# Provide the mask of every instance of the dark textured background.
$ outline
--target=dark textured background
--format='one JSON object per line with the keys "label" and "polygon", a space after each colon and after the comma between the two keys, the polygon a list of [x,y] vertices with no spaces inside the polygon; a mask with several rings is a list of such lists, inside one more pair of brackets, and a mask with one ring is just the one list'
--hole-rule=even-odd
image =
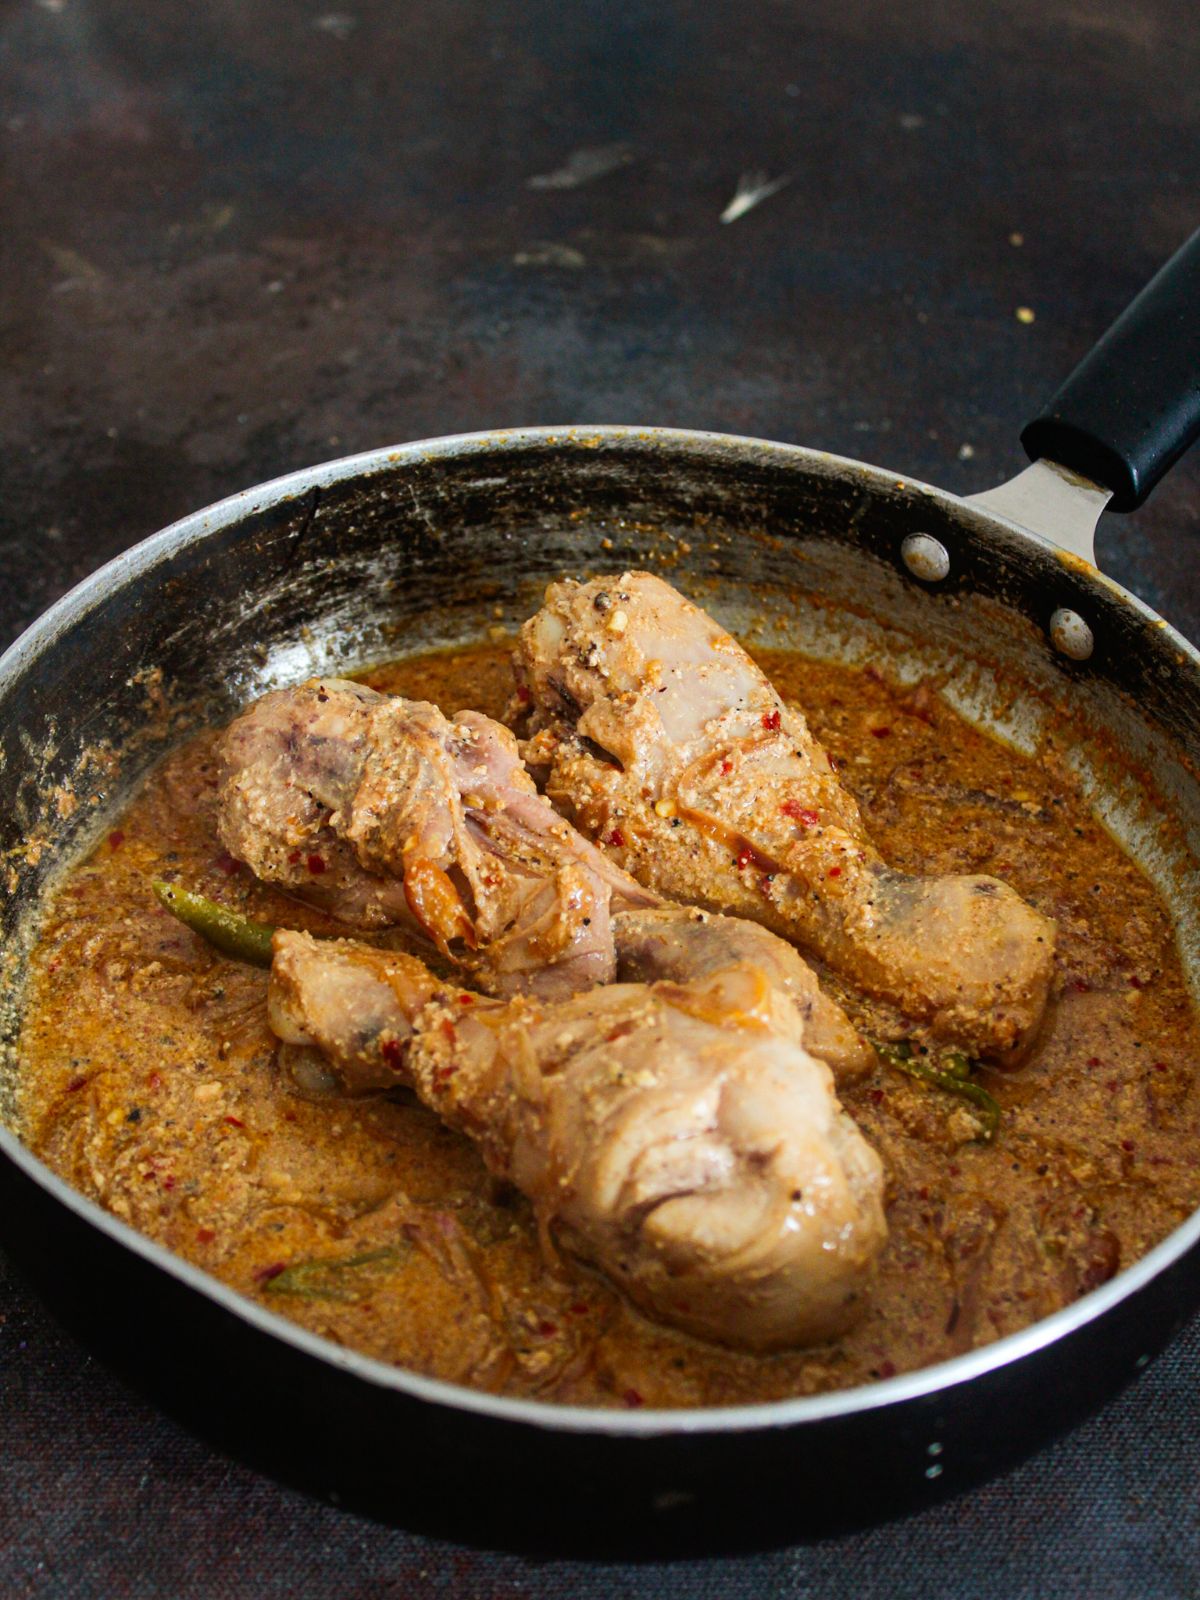
{"label": "dark textured background", "polygon": [[[989,486],[1015,467],[1020,423],[1199,219],[1200,27],[1192,0],[750,1],[557,0],[316,0],[6,0],[0,22],[0,641],[99,563],[185,511],[293,466],[404,438],[529,422],[660,422],[795,439],[967,491]],[[62,1334],[19,1285],[0,1276],[0,1595],[92,1600],[118,1596],[669,1596],[1174,1597],[1200,1594],[1198,1327],[1088,1427],[1003,1480],[919,1518],[837,1541],[743,1559],[627,1567],[541,1563],[440,1545],[315,1504],[219,1457],[143,1404]],[[1102,565],[1194,637],[1200,634],[1200,463],[1185,461],[1136,519],[1107,519],[1098,542]],[[626,144],[626,163],[580,187],[529,186],[578,149]],[[791,182],[738,222],[717,221],[741,174],[759,170]]]}

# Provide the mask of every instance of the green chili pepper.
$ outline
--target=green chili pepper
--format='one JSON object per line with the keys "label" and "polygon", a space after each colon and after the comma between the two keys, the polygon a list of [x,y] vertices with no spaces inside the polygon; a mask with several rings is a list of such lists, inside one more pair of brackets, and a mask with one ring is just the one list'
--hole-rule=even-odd
{"label": "green chili pepper", "polygon": [[328,1258],[297,1262],[276,1273],[263,1283],[264,1292],[274,1295],[341,1301],[352,1301],[361,1298],[361,1286],[346,1282],[344,1275],[372,1265],[398,1262],[408,1254],[410,1246],[390,1246],[346,1258]]}
{"label": "green chili pepper", "polygon": [[247,918],[203,896],[158,879],[152,881],[153,890],[160,902],[179,920],[227,956],[262,967],[271,965],[274,928]]}
{"label": "green chili pepper", "polygon": [[970,1078],[975,1064],[961,1052],[948,1052],[937,1065],[916,1055],[910,1042],[904,1040],[893,1042],[872,1041],[877,1054],[890,1065],[921,1081],[929,1083],[956,1097],[966,1100],[978,1109],[981,1128],[976,1142],[991,1143],[997,1133],[1002,1113],[998,1102],[980,1085]]}

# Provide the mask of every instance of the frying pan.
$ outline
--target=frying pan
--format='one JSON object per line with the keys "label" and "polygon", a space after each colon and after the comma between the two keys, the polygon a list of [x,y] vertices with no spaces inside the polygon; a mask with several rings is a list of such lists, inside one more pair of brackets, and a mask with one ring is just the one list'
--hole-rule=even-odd
{"label": "frying pan", "polygon": [[[0,1107],[12,1121],[22,974],[43,891],[103,827],[106,816],[181,736],[274,685],[468,637],[527,615],[551,576],[645,564],[665,572],[740,631],[850,662],[882,654],[900,674],[938,671],[948,698],[975,720],[1031,750],[1049,726],[1058,728],[1094,806],[1170,899],[1188,978],[1200,994],[1200,786],[1194,765],[1200,713],[1200,654],[1168,625],[1092,565],[1092,531],[1101,509],[1133,510],[1200,429],[1200,233],[1147,288],[1021,437],[1034,464],[999,490],[963,499],[874,467],[779,443],[657,428],[542,428],[438,439],[369,453],[295,473],[194,514],[109,563],[52,608],[0,660],[0,845],[4,862],[2,999],[9,1063],[0,1077]],[[0,1127],[0,1213],[5,1247],[60,1316],[91,1347],[210,1439],[292,1482],[372,1514],[472,1541],[600,1553],[725,1548],[832,1532],[927,1504],[1004,1468],[1086,1414],[1148,1363],[1200,1300],[1200,1212],[1111,1282],[1027,1330],[933,1367],[849,1391],[755,1406],[668,1412],[580,1409],[491,1396],[417,1376],[332,1345],[245,1299],[73,1192]]]}

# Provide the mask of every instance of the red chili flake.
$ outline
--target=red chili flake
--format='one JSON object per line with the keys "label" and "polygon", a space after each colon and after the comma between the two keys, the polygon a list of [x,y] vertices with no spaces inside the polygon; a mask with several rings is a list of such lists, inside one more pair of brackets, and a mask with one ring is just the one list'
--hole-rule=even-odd
{"label": "red chili flake", "polygon": [[167,1173],[162,1180],[162,1187],[167,1191],[173,1190],[176,1185],[176,1178],[174,1174]]}
{"label": "red chili flake", "polygon": [[947,1169],[949,1176],[959,1176],[961,1169],[957,1164],[950,1164]]}
{"label": "red chili flake", "polygon": [[628,1388],[623,1392],[622,1399],[624,1405],[629,1408],[637,1408],[645,1404],[644,1398],[635,1388]]}
{"label": "red chili flake", "polygon": [[726,759],[721,761],[720,768],[721,773],[726,775],[732,771],[733,765],[731,760]]}
{"label": "red chili flake", "polygon": [[147,1082],[148,1087],[156,1090],[162,1088],[164,1080],[159,1072],[155,1070],[148,1075]]}
{"label": "red chili flake", "polygon": [[885,1094],[883,1090],[877,1088],[870,1091],[869,1097],[873,1104],[881,1104],[885,1098]]}
{"label": "red chili flake", "polygon": [[69,1081],[66,1087],[66,1092],[73,1093],[81,1089],[87,1084],[89,1080],[87,1076],[78,1076]]}
{"label": "red chili flake", "polygon": [[109,833],[108,838],[108,845],[114,850],[119,849],[125,840],[125,833],[121,830],[117,829]]}
{"label": "red chili flake", "polygon": [[1159,1061],[1152,1064],[1152,1070],[1159,1072],[1167,1072],[1168,1070],[1167,1063]]}
{"label": "red chili flake", "polygon": [[297,1119],[296,1112],[288,1110],[283,1113],[283,1119],[289,1122],[295,1122]]}
{"label": "red chili flake", "polygon": [[447,1018],[442,1021],[440,1025],[440,1030],[445,1037],[452,1042],[456,1040],[456,1031],[455,1026],[451,1020]]}
{"label": "red chili flake", "polygon": [[539,1323],[537,1330],[538,1334],[543,1337],[554,1337],[558,1332],[558,1325],[552,1321],[544,1320]]}
{"label": "red chili flake", "polygon": [[590,1308],[586,1302],[575,1302],[569,1308],[570,1314],[578,1316],[585,1315],[589,1312]]}
{"label": "red chili flake", "polygon": [[753,852],[750,848],[745,848],[738,854],[735,865],[740,869],[744,869],[750,865],[754,859]]}
{"label": "red chili flake", "polygon": [[469,993],[465,993],[459,996],[458,1003],[463,1006],[469,1006],[473,1004],[475,997]]}
{"label": "red chili flake", "polygon": [[801,805],[799,801],[794,799],[787,799],[780,806],[780,812],[807,827],[815,826],[820,821],[818,812]]}
{"label": "red chili flake", "polygon": [[1126,1139],[1121,1141],[1121,1150],[1132,1153],[1135,1149],[1135,1145],[1134,1140]]}
{"label": "red chili flake", "polygon": [[516,691],[516,696],[519,702],[523,704],[528,704],[531,700],[531,692],[525,685],[518,685]]}
{"label": "red chili flake", "polygon": [[240,1119],[233,1115],[227,1115],[223,1118],[224,1122],[237,1128],[245,1129],[246,1124]]}
{"label": "red chili flake", "polygon": [[300,862],[302,853],[298,849],[290,852],[287,858],[288,864],[295,865]]}
{"label": "red chili flake", "polygon": [[841,868],[836,866],[829,869],[827,876],[830,878],[838,878],[841,874]]}
{"label": "red chili flake", "polygon": [[1087,1065],[1092,1068],[1098,1067],[1102,1064],[1101,1059],[1097,1056],[1088,1057]]}
{"label": "red chili flake", "polygon": [[243,870],[243,863],[227,851],[223,851],[216,857],[216,864],[220,871],[228,875],[234,875]]}
{"label": "red chili flake", "polygon": [[893,1377],[896,1373],[897,1369],[894,1362],[890,1360],[886,1360],[880,1364],[878,1371],[880,1379],[887,1379]]}
{"label": "red chili flake", "polygon": [[606,1037],[606,1042],[613,1042],[630,1034],[633,1030],[634,1024],[628,1021],[618,1024]]}
{"label": "red chili flake", "polygon": [[1071,981],[1068,986],[1073,992],[1080,993],[1086,993],[1091,991],[1091,985],[1087,980],[1080,978],[1076,978]]}
{"label": "red chili flake", "polygon": [[604,842],[611,846],[619,848],[624,846],[626,841],[622,831],[619,827],[614,827],[607,836]]}
{"label": "red chili flake", "polygon": [[47,963],[47,971],[52,974],[58,971],[61,965],[62,958],[56,957]]}
{"label": "red chili flake", "polygon": [[762,725],[767,731],[778,731],[781,726],[781,714],[778,709],[771,712],[763,714],[761,719]]}
{"label": "red chili flake", "polygon": [[1105,1082],[1104,1086],[1107,1091],[1111,1093],[1116,1091],[1118,1087],[1118,1080],[1114,1079],[1110,1079]]}
{"label": "red chili flake", "polygon": [[842,767],[842,761],[838,758],[832,755],[828,755],[828,762],[831,771],[835,773]]}
{"label": "red chili flake", "polygon": [[890,737],[892,732],[891,728],[886,725],[881,727],[873,727],[870,731],[873,736],[880,739]]}
{"label": "red chili flake", "polygon": [[206,1227],[202,1227],[197,1230],[196,1237],[197,1243],[206,1244],[213,1242],[216,1236],[215,1231]]}
{"label": "red chili flake", "polygon": [[305,863],[310,874],[317,875],[323,874],[326,870],[326,863],[323,857],[316,853],[309,853]]}
{"label": "red chili flake", "polygon": [[280,1261],[254,1271],[253,1277],[255,1281],[261,1284],[269,1282],[283,1273],[286,1269],[287,1263]]}
{"label": "red chili flake", "polygon": [[436,1083],[446,1083],[454,1076],[456,1069],[453,1064],[448,1064],[440,1066],[436,1069],[433,1076]]}
{"label": "red chili flake", "polygon": [[1130,985],[1135,989],[1139,990],[1143,988],[1143,981],[1136,975],[1130,975],[1129,980]]}
{"label": "red chili flake", "polygon": [[380,1053],[384,1061],[393,1068],[399,1070],[403,1065],[403,1052],[400,1042],[394,1038],[387,1038],[380,1044]]}

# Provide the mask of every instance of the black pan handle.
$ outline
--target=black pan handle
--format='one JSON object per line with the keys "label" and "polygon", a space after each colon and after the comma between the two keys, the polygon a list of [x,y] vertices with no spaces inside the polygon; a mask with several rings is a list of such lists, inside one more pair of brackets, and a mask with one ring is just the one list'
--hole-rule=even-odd
{"label": "black pan handle", "polygon": [[1185,243],[1134,300],[1021,435],[1022,444],[1032,460],[1047,458],[1113,491],[1109,509],[1124,512],[1140,507],[1157,482],[1200,434],[1200,230]]}

